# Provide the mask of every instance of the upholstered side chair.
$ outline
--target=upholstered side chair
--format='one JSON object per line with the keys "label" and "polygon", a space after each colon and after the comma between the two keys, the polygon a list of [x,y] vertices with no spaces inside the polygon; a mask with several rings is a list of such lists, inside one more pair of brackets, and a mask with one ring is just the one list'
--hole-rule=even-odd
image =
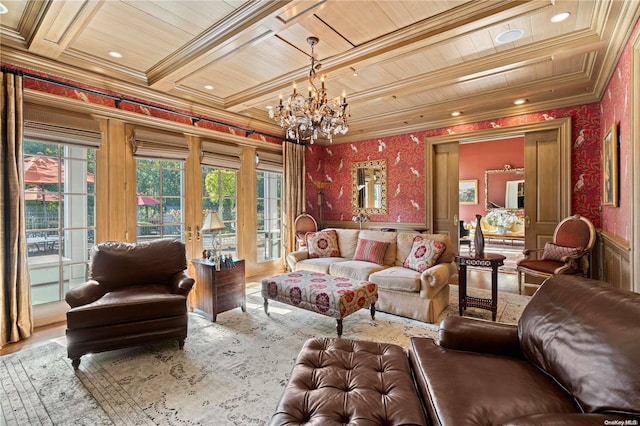
{"label": "upholstered side chair", "polygon": [[183,347],[187,334],[188,315],[187,296],[195,281],[188,275],[185,244],[177,240],[163,239],[139,243],[105,242],[93,247],[88,281],[68,291],[65,298],[71,308],[67,313],[67,352],[75,370],[79,367],[81,355],[144,344],[161,340],[177,340],[179,349]]}
{"label": "upholstered side chair", "polygon": [[317,222],[314,217],[306,213],[302,213],[296,217],[294,223],[294,227],[296,235],[296,249],[298,250],[306,248],[306,236],[305,238],[307,232],[316,232],[318,228]]}
{"label": "upholstered side chair", "polygon": [[[538,277],[545,278],[555,275],[577,275],[588,276],[589,270],[589,257],[595,243],[596,234],[595,227],[589,219],[579,215],[573,215],[562,220],[555,228],[552,242],[545,243],[545,248],[523,249],[524,258],[518,262],[517,268],[519,290],[521,294],[524,287],[536,287],[540,284],[526,283],[526,274]],[[542,253],[537,255],[537,260],[529,257],[534,253]]]}

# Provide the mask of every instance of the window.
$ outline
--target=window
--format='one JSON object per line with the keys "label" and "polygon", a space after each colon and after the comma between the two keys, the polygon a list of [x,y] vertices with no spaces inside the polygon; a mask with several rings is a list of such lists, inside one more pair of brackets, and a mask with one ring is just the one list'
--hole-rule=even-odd
{"label": "window", "polygon": [[137,241],[142,241],[160,238],[172,238],[183,240],[184,221],[183,170],[183,161],[137,158],[136,163],[136,188],[137,210]]}
{"label": "window", "polygon": [[282,214],[281,204],[282,190],[282,173],[270,171],[257,170],[257,234],[258,262],[275,260],[281,258],[281,236]]}
{"label": "window", "polygon": [[[208,213],[214,211],[218,213],[223,222],[226,226],[226,230],[222,231],[218,234],[221,254],[237,255],[237,179],[237,170],[220,168],[209,166],[202,166],[202,224]],[[212,234],[205,234],[203,237],[203,249],[209,249],[213,247]]]}
{"label": "window", "polygon": [[95,149],[87,147],[25,140],[24,147],[24,186],[28,264],[31,283],[31,296],[33,306],[63,301],[66,291],[86,282],[89,262],[89,250],[94,245],[95,221]]}

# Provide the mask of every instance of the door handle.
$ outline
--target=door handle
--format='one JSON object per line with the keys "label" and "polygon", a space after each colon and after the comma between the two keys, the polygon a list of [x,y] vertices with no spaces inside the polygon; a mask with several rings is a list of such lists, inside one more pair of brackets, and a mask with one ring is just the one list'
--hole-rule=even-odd
{"label": "door handle", "polygon": [[529,228],[530,226],[531,221],[529,216],[525,216],[524,220],[525,222],[525,228]]}
{"label": "door handle", "polygon": [[201,233],[200,226],[198,225],[196,225],[196,241],[200,241],[201,239]]}
{"label": "door handle", "polygon": [[192,233],[191,226],[187,226],[186,231],[185,229],[185,234],[187,242],[192,242]]}
{"label": "door handle", "polygon": [[454,225],[458,225],[459,219],[458,221],[458,216],[456,213],[454,216]]}

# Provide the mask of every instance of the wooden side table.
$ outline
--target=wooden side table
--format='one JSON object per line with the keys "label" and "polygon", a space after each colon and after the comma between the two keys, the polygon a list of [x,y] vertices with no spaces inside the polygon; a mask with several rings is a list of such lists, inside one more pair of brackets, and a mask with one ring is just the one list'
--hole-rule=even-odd
{"label": "wooden side table", "polygon": [[[498,294],[498,268],[504,264],[505,256],[497,254],[486,254],[482,257],[456,255],[455,260],[459,269],[458,280],[459,278],[459,315],[462,316],[467,307],[475,307],[492,311],[492,320],[496,322]],[[491,268],[492,272],[492,284],[491,299],[471,297],[467,295],[467,266]]]}
{"label": "wooden side table", "polygon": [[235,264],[235,268],[222,268],[216,271],[214,263],[201,259],[193,259],[192,261],[195,271],[195,298],[194,306],[195,310],[205,314],[211,321],[215,322],[218,313],[224,312],[239,307],[246,313],[245,263],[243,259],[234,259]]}

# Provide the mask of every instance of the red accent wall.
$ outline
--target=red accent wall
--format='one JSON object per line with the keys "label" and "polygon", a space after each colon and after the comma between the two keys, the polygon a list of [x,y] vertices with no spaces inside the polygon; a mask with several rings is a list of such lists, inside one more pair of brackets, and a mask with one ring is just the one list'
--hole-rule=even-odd
{"label": "red accent wall", "polygon": [[631,86],[631,42],[640,30],[640,19],[636,24],[631,37],[627,43],[606,89],[600,105],[601,123],[598,144],[601,150],[601,142],[614,123],[618,123],[619,157],[619,207],[602,206],[602,220],[601,225],[602,229],[618,236],[627,241],[631,240],[631,229],[632,225],[631,208],[632,197],[631,190],[631,169],[632,165],[631,150],[631,101],[630,96]]}
{"label": "red accent wall", "polygon": [[348,220],[351,216],[350,162],[386,158],[388,165],[388,214],[372,216],[370,221],[424,223],[426,219],[425,209],[424,142],[425,138],[454,133],[464,133],[496,127],[505,127],[564,117],[572,117],[572,184],[574,188],[572,198],[573,213],[581,214],[591,219],[596,227],[600,226],[601,179],[600,170],[600,104],[587,104],[467,124],[445,128],[441,128],[326,147],[308,146],[306,157],[307,170],[306,183],[308,213],[317,215],[316,196],[317,192],[311,181],[318,180],[328,180],[332,182],[324,191],[326,200],[324,212],[324,220]]}
{"label": "red accent wall", "polygon": [[467,222],[473,221],[476,214],[486,215],[484,191],[485,185],[485,170],[494,169],[502,169],[505,165],[509,165],[513,168],[519,168],[524,167],[524,137],[511,138],[473,143],[463,144],[459,146],[459,177],[461,180],[474,179],[478,179],[478,204],[474,205],[465,205],[461,204],[459,208],[460,220]]}

